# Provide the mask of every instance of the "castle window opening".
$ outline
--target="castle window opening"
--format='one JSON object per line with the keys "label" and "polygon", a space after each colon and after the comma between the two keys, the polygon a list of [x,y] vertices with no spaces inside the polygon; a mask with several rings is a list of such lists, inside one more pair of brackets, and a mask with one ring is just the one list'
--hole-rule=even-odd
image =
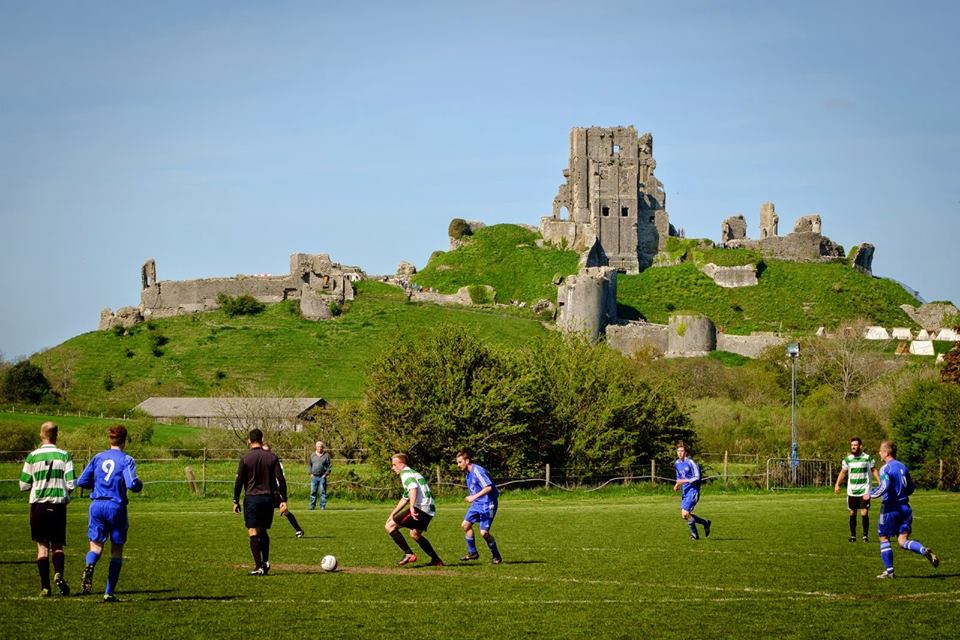
{"label": "castle window opening", "polygon": [[605,206],[603,207],[602,208],[602,216],[607,217],[609,216],[609,207]]}
{"label": "castle window opening", "polygon": [[621,207],[621,216],[624,217],[628,217],[629,215],[629,207]]}
{"label": "castle window opening", "polygon": [[655,223],[655,216],[650,216],[649,218],[649,222],[651,223]]}
{"label": "castle window opening", "polygon": [[614,154],[618,154],[619,153],[621,149],[619,144],[615,143],[613,143],[612,148],[612,150]]}

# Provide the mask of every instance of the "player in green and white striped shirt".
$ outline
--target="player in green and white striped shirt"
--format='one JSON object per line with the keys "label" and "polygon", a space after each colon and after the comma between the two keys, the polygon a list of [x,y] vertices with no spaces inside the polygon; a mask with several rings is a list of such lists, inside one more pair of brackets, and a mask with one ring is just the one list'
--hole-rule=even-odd
{"label": "player in green and white striped shirt", "polygon": [[72,459],[69,453],[57,447],[58,427],[52,421],[41,425],[40,434],[42,445],[27,456],[19,480],[21,491],[30,491],[30,521],[32,538],[37,544],[37,564],[41,585],[40,597],[48,597],[51,592],[49,571],[51,555],[55,573],[54,580],[59,592],[66,597],[70,590],[64,578],[64,550],[66,531],[66,510],[70,492],[76,486]]}
{"label": "player in green and white striped shirt", "polygon": [[[391,457],[391,468],[400,478],[403,489],[403,496],[392,511],[385,524],[385,530],[406,555],[397,564],[401,566],[416,562],[417,558],[400,531],[401,528],[410,528],[411,536],[431,559],[426,566],[440,566],[444,564],[430,543],[423,535],[435,514],[435,502],[424,477],[407,465],[407,455],[400,453]],[[408,504],[410,510],[403,510]]]}
{"label": "player in green and white striped shirt", "polygon": [[858,437],[853,437],[850,443],[851,453],[844,458],[835,485],[835,493],[839,494],[841,483],[845,476],[849,476],[847,483],[847,498],[849,514],[850,542],[856,542],[856,511],[860,511],[863,533],[862,538],[864,542],[868,542],[870,500],[863,497],[870,493],[870,474],[871,470],[877,485],[880,481],[873,459],[869,454],[862,451],[862,440]]}

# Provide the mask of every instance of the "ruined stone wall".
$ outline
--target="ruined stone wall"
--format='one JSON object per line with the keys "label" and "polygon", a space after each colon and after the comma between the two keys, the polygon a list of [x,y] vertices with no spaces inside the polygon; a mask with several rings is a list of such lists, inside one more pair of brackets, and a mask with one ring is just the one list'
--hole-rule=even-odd
{"label": "ruined stone wall", "polygon": [[771,202],[766,202],[761,205],[760,214],[760,239],[778,236],[778,216],[775,211],[775,205]]}
{"label": "ruined stone wall", "polygon": [[788,340],[783,337],[768,333],[756,333],[748,336],[734,335],[719,333],[717,337],[716,350],[725,351],[756,359],[765,349],[775,345],[785,345]]}
{"label": "ruined stone wall", "polygon": [[[591,252],[587,265],[611,266],[619,270],[635,273],[651,264],[656,253],[664,248],[671,229],[665,207],[665,196],[662,184],[654,176],[653,141],[650,133],[638,136],[634,126],[607,128],[574,128],[570,134],[570,155],[568,168],[564,170],[565,183],[560,186],[553,203],[552,215],[541,220],[540,229],[545,239],[555,243],[559,239],[566,239],[568,245],[584,253]],[[573,223],[574,229],[559,223]]]}
{"label": "ruined stone wall", "polygon": [[849,258],[852,267],[856,270],[868,275],[872,275],[872,265],[875,249],[874,245],[867,243],[863,243],[852,248]]}
{"label": "ruined stone wall", "polygon": [[666,354],[669,357],[682,357],[703,356],[716,349],[717,339],[716,327],[710,319],[702,315],[693,315],[680,314],[669,317],[668,346]]}
{"label": "ruined stone wall", "polygon": [[652,355],[662,355],[667,352],[669,344],[669,327],[664,325],[635,322],[630,322],[623,324],[611,324],[606,327],[605,340],[607,345],[625,355],[629,356],[639,353],[646,353]]}
{"label": "ruined stone wall", "polygon": [[728,247],[734,242],[747,239],[747,223],[743,215],[737,215],[728,218],[723,221],[721,229],[721,247]]}
{"label": "ruined stone wall", "polygon": [[567,277],[558,289],[558,314],[557,325],[563,332],[583,334],[595,341],[603,332],[606,325],[616,320],[616,270],[610,267],[589,267],[581,270],[577,275]]}
{"label": "ruined stone wall", "polygon": [[700,270],[706,275],[712,279],[717,285],[726,288],[735,288],[751,286],[755,286],[759,284],[757,276],[757,269],[755,265],[746,265],[726,267],[718,266],[712,263],[708,263]]}
{"label": "ruined stone wall", "polygon": [[108,329],[117,325],[126,326],[154,318],[160,318],[211,310],[218,308],[217,296],[224,294],[233,297],[249,295],[264,303],[275,303],[289,299],[300,300],[301,315],[308,319],[322,319],[331,316],[330,305],[352,300],[354,296],[353,281],[364,278],[362,270],[333,263],[327,254],[308,254],[296,253],[290,257],[290,274],[283,276],[255,276],[239,275],[234,277],[212,278],[178,281],[157,281],[155,260],[151,259],[146,261],[141,269],[141,303],[134,314],[130,308],[124,308],[115,313],[108,309],[101,311],[100,329]]}

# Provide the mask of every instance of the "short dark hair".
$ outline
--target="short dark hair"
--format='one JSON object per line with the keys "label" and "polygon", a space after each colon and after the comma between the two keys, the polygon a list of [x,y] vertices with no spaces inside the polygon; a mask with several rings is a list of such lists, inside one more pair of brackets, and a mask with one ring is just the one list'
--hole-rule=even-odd
{"label": "short dark hair", "polygon": [[112,446],[121,446],[125,444],[127,439],[128,433],[126,427],[120,424],[109,426],[108,431],[108,437],[109,441]]}
{"label": "short dark hair", "polygon": [[254,428],[249,431],[248,438],[251,443],[263,443],[263,432],[258,428]]}
{"label": "short dark hair", "polygon": [[462,457],[469,460],[473,461],[473,455],[471,450],[467,448],[462,448],[457,452],[455,457]]}
{"label": "short dark hair", "polygon": [[852,442],[856,442],[862,446],[862,440],[860,437],[854,436],[856,437],[852,437],[850,441]]}
{"label": "short dark hair", "polygon": [[676,444],[675,448],[681,448],[681,447],[687,450],[688,448],[684,441],[680,440]]}

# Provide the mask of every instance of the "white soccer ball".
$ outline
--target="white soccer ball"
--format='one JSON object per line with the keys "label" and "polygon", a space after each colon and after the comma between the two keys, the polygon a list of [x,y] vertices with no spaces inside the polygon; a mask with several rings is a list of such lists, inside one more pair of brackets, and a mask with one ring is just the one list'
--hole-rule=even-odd
{"label": "white soccer ball", "polygon": [[335,556],[331,555],[327,555],[322,558],[320,565],[323,570],[329,572],[335,571],[338,566],[338,562]]}

